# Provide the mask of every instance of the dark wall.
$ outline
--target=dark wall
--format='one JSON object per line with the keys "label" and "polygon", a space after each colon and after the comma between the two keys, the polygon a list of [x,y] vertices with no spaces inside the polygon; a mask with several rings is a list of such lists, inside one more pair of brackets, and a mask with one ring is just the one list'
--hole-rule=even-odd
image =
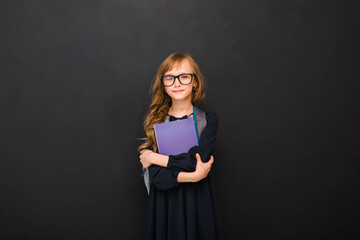
{"label": "dark wall", "polygon": [[75,0],[69,1],[1,1],[0,86],[1,101],[0,166],[0,239],[143,239],[147,196],[136,148],[140,143],[136,138],[145,136],[141,124],[150,100],[148,93],[151,81],[160,63],[172,52],[186,52],[191,54],[199,64],[207,82],[207,98],[202,107],[207,110],[216,112],[220,118],[214,166],[212,170],[220,217],[225,239],[322,239],[333,236],[340,238],[356,234],[359,221],[359,76],[359,30],[356,7],[347,1],[236,1],[154,1]]}

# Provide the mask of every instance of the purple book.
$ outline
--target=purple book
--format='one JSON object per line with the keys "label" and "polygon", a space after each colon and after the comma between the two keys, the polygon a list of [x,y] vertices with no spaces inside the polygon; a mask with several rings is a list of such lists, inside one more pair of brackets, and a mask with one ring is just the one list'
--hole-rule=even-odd
{"label": "purple book", "polygon": [[174,155],[187,152],[192,147],[198,144],[197,136],[193,117],[188,119],[178,120],[154,125],[155,132],[158,148],[160,154],[169,155]]}

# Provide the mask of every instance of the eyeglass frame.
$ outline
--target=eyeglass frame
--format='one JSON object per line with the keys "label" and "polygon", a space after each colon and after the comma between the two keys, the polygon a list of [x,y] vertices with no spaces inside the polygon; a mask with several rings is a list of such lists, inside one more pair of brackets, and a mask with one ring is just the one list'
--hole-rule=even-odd
{"label": "eyeglass frame", "polygon": [[[195,76],[197,75],[193,73],[184,73],[177,76],[171,75],[165,75],[160,77],[160,79],[162,83],[165,87],[169,87],[173,85],[175,83],[176,79],[177,78],[182,85],[188,85],[192,83],[194,75]],[[180,79],[179,77],[182,75],[191,75],[191,79],[190,83],[186,84],[183,84]],[[163,81],[163,78],[168,76],[169,76],[170,76],[174,78],[173,81],[174,82],[170,85],[166,86],[165,85]]]}

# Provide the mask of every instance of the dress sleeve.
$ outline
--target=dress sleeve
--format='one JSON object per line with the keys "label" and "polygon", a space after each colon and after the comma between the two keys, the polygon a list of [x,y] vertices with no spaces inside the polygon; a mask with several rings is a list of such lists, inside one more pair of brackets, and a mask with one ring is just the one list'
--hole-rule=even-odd
{"label": "dress sleeve", "polygon": [[216,134],[218,126],[218,119],[217,115],[213,112],[206,112],[206,118],[207,122],[206,126],[203,131],[199,140],[199,145],[190,148],[188,152],[175,155],[169,155],[168,165],[166,169],[176,171],[180,171],[191,172],[195,171],[196,167],[196,153],[199,153],[202,161],[205,162],[209,161],[211,155],[216,141]]}
{"label": "dress sleeve", "polygon": [[152,185],[158,189],[163,190],[167,190],[173,188],[178,187],[179,183],[177,181],[177,177],[180,172],[179,170],[173,170],[165,168],[161,166],[156,165],[152,164],[148,169],[149,173],[149,177]]}

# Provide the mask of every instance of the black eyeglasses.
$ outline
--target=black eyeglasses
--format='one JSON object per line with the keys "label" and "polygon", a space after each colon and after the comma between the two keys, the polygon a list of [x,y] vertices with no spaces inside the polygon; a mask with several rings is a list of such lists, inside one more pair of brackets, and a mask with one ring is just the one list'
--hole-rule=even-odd
{"label": "black eyeglasses", "polygon": [[195,74],[189,73],[184,73],[186,74],[181,74],[177,76],[170,75],[166,75],[161,77],[161,80],[164,86],[167,87],[172,86],[174,83],[176,78],[178,78],[179,82],[184,85],[187,85],[191,83]]}

